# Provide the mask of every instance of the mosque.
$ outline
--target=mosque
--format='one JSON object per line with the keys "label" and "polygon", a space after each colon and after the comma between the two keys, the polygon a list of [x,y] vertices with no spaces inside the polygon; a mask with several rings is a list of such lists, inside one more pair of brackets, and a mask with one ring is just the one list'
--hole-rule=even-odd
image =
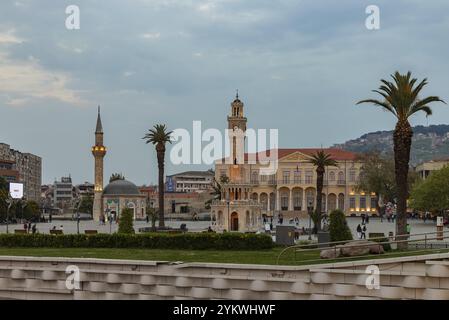
{"label": "mosque", "polygon": [[104,189],[103,182],[104,171],[103,173],[104,158],[107,152],[103,139],[104,134],[101,119],[100,108],[99,106],[95,134],[95,144],[92,148],[92,153],[94,157],[94,194],[93,215],[94,221],[106,220],[110,217],[119,218],[123,209],[128,208],[133,210],[133,215],[135,220],[143,220],[146,216],[146,196],[140,193],[137,186],[133,183],[123,179],[119,179],[109,183]]}

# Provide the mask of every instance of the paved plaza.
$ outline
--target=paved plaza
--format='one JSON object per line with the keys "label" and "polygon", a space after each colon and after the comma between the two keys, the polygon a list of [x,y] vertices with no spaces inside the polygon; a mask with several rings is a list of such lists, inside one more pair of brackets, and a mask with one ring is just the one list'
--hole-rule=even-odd
{"label": "paved plaza", "polygon": [[[57,220],[50,223],[38,223],[37,228],[39,233],[49,233],[49,230],[55,226],[58,230],[62,225],[65,234],[70,234],[77,233],[77,225],[76,221],[57,221]],[[387,236],[389,232],[395,232],[395,223],[385,221],[381,222],[379,218],[371,218],[367,225],[367,233],[383,233]],[[166,225],[173,228],[178,228],[185,223],[189,231],[196,232],[205,231],[210,225],[210,221],[173,221],[167,220]],[[114,223],[110,226],[108,222],[106,225],[99,225],[99,223],[92,221],[80,221],[80,233],[84,233],[85,230],[98,230],[99,233],[117,232],[118,225]],[[411,227],[411,233],[414,234],[432,232],[436,232],[436,225],[434,221],[428,221],[425,223],[421,220],[409,220]],[[355,238],[356,238],[356,228],[359,223],[361,223],[361,218],[355,217],[347,218],[348,224]],[[134,225],[136,232],[137,232],[139,228],[152,226],[144,221],[136,221]],[[299,225],[300,228],[308,228],[309,223],[308,219],[301,219]],[[16,225],[9,225],[9,229],[10,233],[13,233],[15,229],[23,229],[23,225]],[[0,233],[6,233],[6,225],[0,225]],[[284,225],[290,225],[289,222],[284,220]],[[307,236],[301,238],[307,238]]]}

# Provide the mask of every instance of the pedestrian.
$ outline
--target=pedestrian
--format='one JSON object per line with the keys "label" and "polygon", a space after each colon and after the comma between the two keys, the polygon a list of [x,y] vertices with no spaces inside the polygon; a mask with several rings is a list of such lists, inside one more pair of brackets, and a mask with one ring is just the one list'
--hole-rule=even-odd
{"label": "pedestrian", "polygon": [[36,234],[37,230],[36,224],[35,223],[32,227],[32,234]]}
{"label": "pedestrian", "polygon": [[28,234],[28,226],[27,222],[25,222],[23,227],[26,233],[27,232]]}
{"label": "pedestrian", "polygon": [[366,232],[367,230],[366,225],[363,225],[362,229],[361,238],[366,239]]}
{"label": "pedestrian", "polygon": [[149,218],[147,214],[147,223],[151,222],[150,221],[150,216]]}
{"label": "pedestrian", "polygon": [[408,235],[410,235],[411,229],[411,227],[409,223],[407,223],[406,227],[406,231]]}
{"label": "pedestrian", "polygon": [[270,233],[271,231],[271,229],[270,224],[266,223],[264,224],[265,230],[266,233]]}
{"label": "pedestrian", "polygon": [[28,227],[28,232],[30,232],[32,228],[32,226],[31,222],[29,222]]}
{"label": "pedestrian", "polygon": [[49,217],[49,223],[52,223],[52,215],[50,212]]}
{"label": "pedestrian", "polygon": [[362,229],[360,224],[359,223],[356,229],[358,239],[361,239],[362,235]]}
{"label": "pedestrian", "polygon": [[361,221],[362,225],[365,224],[365,214],[363,214],[361,215],[362,221],[362,223]]}
{"label": "pedestrian", "polygon": [[63,225],[60,225],[60,230],[63,234],[64,229]]}
{"label": "pedestrian", "polygon": [[369,216],[367,213],[366,218],[366,224],[369,224]]}

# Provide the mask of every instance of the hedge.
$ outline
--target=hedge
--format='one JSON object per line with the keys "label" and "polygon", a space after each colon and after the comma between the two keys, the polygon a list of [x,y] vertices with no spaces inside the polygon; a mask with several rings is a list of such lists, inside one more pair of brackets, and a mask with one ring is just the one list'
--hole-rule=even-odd
{"label": "hedge", "polygon": [[133,234],[96,234],[92,235],[78,234],[59,235],[39,234],[0,234],[0,247],[26,247],[30,248],[34,247],[51,248],[135,248],[158,249],[176,249],[199,250],[248,250],[269,249],[275,246],[270,236],[263,234],[251,234],[229,233],[218,234],[214,233],[189,233],[171,234],[159,233]]}

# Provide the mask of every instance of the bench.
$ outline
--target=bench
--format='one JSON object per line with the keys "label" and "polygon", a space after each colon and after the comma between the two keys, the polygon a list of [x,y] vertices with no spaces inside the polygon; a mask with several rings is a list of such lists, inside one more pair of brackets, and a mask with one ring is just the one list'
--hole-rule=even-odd
{"label": "bench", "polygon": [[27,230],[23,229],[15,229],[14,232],[16,234],[27,234]]}
{"label": "bench", "polygon": [[63,231],[61,230],[50,230],[50,234],[55,235],[62,235],[63,233]]}
{"label": "bench", "polygon": [[96,230],[85,230],[84,234],[85,233],[87,235],[91,235],[98,234],[98,231]]}

